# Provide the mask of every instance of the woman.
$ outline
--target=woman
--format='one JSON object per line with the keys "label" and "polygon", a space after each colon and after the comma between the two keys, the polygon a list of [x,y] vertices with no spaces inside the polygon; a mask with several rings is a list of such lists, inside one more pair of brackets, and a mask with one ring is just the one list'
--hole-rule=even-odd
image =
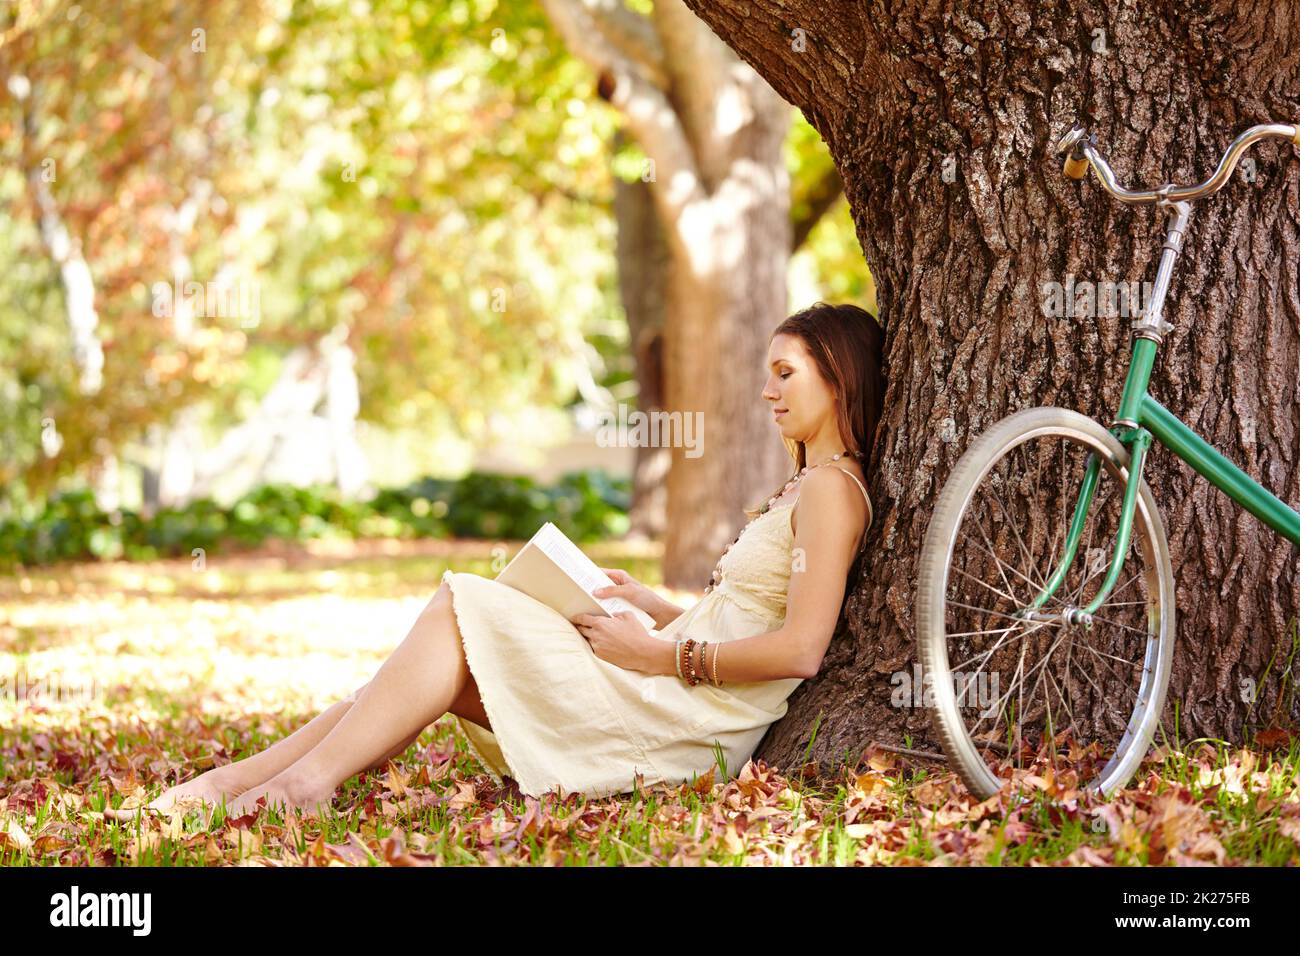
{"label": "woman", "polygon": [[[497,781],[509,774],[532,797],[554,790],[604,796],[661,781],[681,782],[710,769],[719,743],[732,773],[744,766],[769,725],[786,714],[788,696],[803,680],[815,676],[861,562],[872,509],[864,478],[883,403],[883,331],[870,314],[855,306],[819,303],[784,320],[771,335],[764,397],[796,466],[796,475],[760,508],[747,510],[751,522],[724,552],[702,599],[685,613],[621,571],[607,571],[616,584],[596,596],[623,596],[655,619],[649,633],[630,612],[611,617],[579,615],[571,621],[527,595],[486,577],[450,571],[405,638],[368,683],[262,753],[211,770],[162,794],[147,807],[165,813],[187,798],[227,804],[227,815],[242,815],[264,804],[324,812],[339,785],[361,770],[381,768],[408,748],[431,722],[453,713],[476,755]],[[139,810],[107,812],[128,819]]]}

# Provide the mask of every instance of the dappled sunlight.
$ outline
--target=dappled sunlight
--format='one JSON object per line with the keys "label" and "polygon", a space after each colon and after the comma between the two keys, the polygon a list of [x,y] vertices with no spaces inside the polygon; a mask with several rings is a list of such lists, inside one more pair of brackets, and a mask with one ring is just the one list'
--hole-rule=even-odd
{"label": "dappled sunlight", "polygon": [[[303,548],[287,554],[222,556],[198,571],[186,560],[128,563],[78,564],[26,572],[0,586],[0,677],[9,689],[0,702],[8,726],[65,724],[97,717],[109,723],[153,723],[169,706],[229,717],[268,712],[309,716],[347,695],[371,677],[407,633],[434,592],[451,550],[447,541],[437,547],[391,543],[384,555],[371,545],[347,551],[334,544],[324,556]],[[656,547],[633,547],[634,560],[602,544],[588,548],[593,555],[642,575]],[[457,569],[492,575],[490,542],[464,542]],[[38,690],[47,684],[42,707],[16,707],[13,689],[20,681]],[[698,595],[665,590],[670,599],[688,608]]]}
{"label": "dappled sunlight", "polygon": [[[284,819],[277,812],[209,820],[196,810],[122,827],[102,815],[104,807],[140,806],[166,787],[269,747],[368,679],[407,631],[433,590],[437,569],[479,567],[479,542],[467,544],[464,559],[412,545],[386,556],[365,545],[354,554],[262,553],[226,557],[200,574],[183,561],[128,565],[63,565],[0,583],[0,852],[6,863],[339,865],[489,863],[562,865],[566,863],[930,865],[1284,862],[1296,853],[1295,757],[1212,750],[1204,744],[1155,751],[1131,786],[1104,803],[1079,791],[1079,775],[1066,756],[1034,762],[1014,775],[1024,793],[976,801],[946,767],[868,745],[853,765],[810,764],[778,770],[757,759],[738,769],[712,768],[695,780],[599,800],[574,794],[525,797],[509,784],[499,787],[468,751],[451,717],[433,723],[410,750],[380,771],[358,774],[338,788],[330,815]],[[659,569],[642,554],[610,543],[589,549],[603,567],[621,567],[653,586]],[[687,608],[697,595],[663,592]],[[196,579],[214,582],[212,595],[196,588]]]}

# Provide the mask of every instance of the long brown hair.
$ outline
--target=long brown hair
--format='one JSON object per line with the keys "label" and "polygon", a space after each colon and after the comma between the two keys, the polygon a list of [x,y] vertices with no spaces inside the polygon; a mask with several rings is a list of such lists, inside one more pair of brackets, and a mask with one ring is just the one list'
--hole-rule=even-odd
{"label": "long brown hair", "polygon": [[[873,443],[882,414],[886,380],[884,374],[884,329],[872,314],[854,304],[833,305],[820,301],[784,319],[771,334],[769,342],[779,334],[797,336],[810,354],[820,374],[833,391],[839,432],[845,439],[848,452],[858,457],[865,478],[869,473]],[[794,463],[791,479],[807,464],[804,442],[782,437]],[[771,495],[754,507],[745,510],[747,517],[754,518]]]}

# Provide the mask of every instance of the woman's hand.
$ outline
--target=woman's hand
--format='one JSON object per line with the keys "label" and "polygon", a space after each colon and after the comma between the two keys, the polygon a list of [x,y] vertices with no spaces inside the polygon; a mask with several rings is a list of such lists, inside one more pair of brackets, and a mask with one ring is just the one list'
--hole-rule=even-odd
{"label": "woman's hand", "polygon": [[627,670],[657,673],[658,658],[663,656],[665,642],[652,637],[631,611],[621,611],[612,616],[588,614],[579,614],[570,620],[589,644],[596,656]]}
{"label": "woman's hand", "polygon": [[682,609],[664,599],[653,590],[620,569],[601,568],[616,584],[596,589],[592,594],[598,598],[621,597],[634,606],[644,611],[654,619],[657,629],[662,629],[670,622],[683,613]]}

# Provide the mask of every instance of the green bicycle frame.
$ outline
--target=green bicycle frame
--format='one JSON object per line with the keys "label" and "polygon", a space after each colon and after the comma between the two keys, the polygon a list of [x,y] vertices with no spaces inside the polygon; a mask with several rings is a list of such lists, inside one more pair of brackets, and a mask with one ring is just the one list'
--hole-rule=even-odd
{"label": "green bicycle frame", "polygon": [[[1084,608],[1067,611],[1069,618],[1091,626],[1091,617],[1108,597],[1122,571],[1131,536],[1133,519],[1146,455],[1154,440],[1167,448],[1249,512],[1296,545],[1300,547],[1300,514],[1260,485],[1149,395],[1147,390],[1159,343],[1170,326],[1161,320],[1163,301],[1189,213],[1186,201],[1166,204],[1175,218],[1168,231],[1150,304],[1134,325],[1133,351],[1116,422],[1108,429],[1131,451],[1114,556],[1098,593]],[[1097,454],[1090,452],[1062,558],[1038,595],[1021,613],[1038,611],[1064,580],[1076,556],[1086,517],[1097,485],[1101,464]]]}

